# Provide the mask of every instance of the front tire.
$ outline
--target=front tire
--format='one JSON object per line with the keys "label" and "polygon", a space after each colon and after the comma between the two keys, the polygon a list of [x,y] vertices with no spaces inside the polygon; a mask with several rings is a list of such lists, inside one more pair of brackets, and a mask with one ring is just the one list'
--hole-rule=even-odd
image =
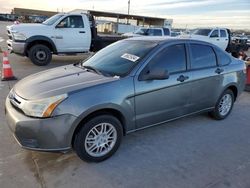
{"label": "front tire", "polygon": [[41,44],[37,44],[33,46],[32,46],[29,51],[28,55],[33,64],[40,66],[44,66],[49,64],[51,62],[52,56],[51,50],[46,46]]}
{"label": "front tire", "polygon": [[218,100],[216,104],[215,109],[211,112],[211,116],[215,119],[220,120],[225,119],[230,113],[233,107],[235,99],[234,95],[232,91],[233,90],[228,89],[224,91]]}
{"label": "front tire", "polygon": [[101,115],[93,118],[83,125],[82,127],[76,134],[73,145],[74,149],[79,157],[83,160],[91,162],[99,162],[104,160],[110,157],[115,153],[119,146],[121,142],[122,138],[122,125],[118,119],[111,115]]}

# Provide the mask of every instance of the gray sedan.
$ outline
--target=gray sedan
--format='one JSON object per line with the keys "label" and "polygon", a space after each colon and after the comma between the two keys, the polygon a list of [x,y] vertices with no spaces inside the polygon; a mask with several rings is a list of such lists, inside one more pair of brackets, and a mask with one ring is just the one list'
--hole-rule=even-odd
{"label": "gray sedan", "polygon": [[226,118],[231,112],[234,102],[243,90],[245,83],[245,66],[243,62],[232,57],[214,45],[205,42],[183,39],[170,39],[155,37],[138,37],[117,42],[105,48],[83,62],[71,65],[59,67],[28,76],[17,83],[10,92],[6,100],[6,119],[17,141],[23,148],[41,151],[65,151],[73,148],[82,160],[99,162],[106,159],[116,152],[121,142],[123,135],[138,130],[167,122],[178,118],[197,113],[208,112],[216,119],[220,120]]}

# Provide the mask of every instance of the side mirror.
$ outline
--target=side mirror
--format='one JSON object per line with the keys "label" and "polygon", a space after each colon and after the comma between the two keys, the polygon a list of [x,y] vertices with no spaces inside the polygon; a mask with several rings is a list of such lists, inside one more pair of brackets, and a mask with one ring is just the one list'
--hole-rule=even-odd
{"label": "side mirror", "polygon": [[164,80],[169,78],[169,74],[167,70],[162,69],[158,68],[154,68],[154,69],[149,70],[141,75],[139,80]]}

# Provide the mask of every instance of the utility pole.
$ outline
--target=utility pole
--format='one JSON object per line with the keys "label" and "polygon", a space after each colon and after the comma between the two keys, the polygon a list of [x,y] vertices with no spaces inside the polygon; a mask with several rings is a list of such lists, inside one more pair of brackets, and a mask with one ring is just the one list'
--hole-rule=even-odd
{"label": "utility pole", "polygon": [[[128,15],[129,17],[130,9],[130,0],[128,0]],[[127,25],[129,22],[129,18],[127,18]]]}
{"label": "utility pole", "polygon": [[130,0],[128,0],[128,16],[130,12]]}

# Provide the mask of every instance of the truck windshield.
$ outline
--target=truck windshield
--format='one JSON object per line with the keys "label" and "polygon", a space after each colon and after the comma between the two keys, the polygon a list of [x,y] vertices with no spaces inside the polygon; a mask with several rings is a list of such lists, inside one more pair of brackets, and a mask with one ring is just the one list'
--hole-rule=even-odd
{"label": "truck windshield", "polygon": [[48,25],[53,25],[57,20],[63,16],[62,14],[57,14],[53,16],[44,21],[43,24]]}
{"label": "truck windshield", "polygon": [[211,29],[197,29],[195,30],[194,30],[193,34],[198,35],[208,36],[211,31]]}
{"label": "truck windshield", "polygon": [[127,40],[123,41],[119,41],[113,44],[112,44],[96,53],[96,54],[82,63],[82,66],[88,68],[94,69],[97,71],[95,72],[100,72],[107,75],[114,76],[124,76],[128,74],[134,67],[134,66],[138,64],[145,55],[157,45],[157,42],[153,41],[144,41],[136,40],[138,41],[132,40]]}

